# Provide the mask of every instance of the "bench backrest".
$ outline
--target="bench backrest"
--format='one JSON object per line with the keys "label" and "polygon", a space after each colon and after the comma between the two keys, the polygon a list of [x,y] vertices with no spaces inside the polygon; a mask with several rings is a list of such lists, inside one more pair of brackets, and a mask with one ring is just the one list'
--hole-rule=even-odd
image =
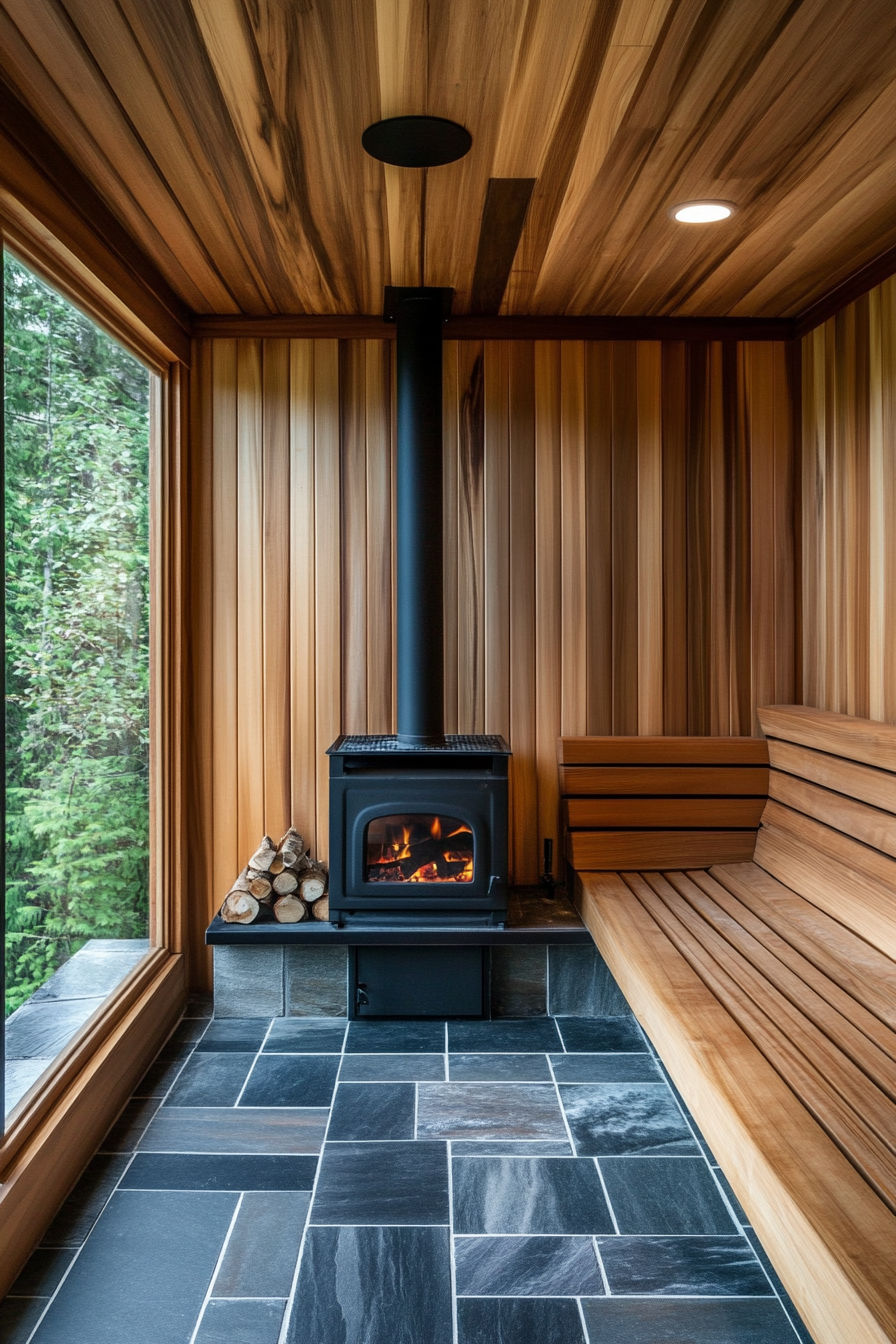
{"label": "bench backrest", "polygon": [[702,868],[715,864],[751,859],[759,823],[768,792],[768,754],[765,740],[741,737],[619,737],[564,737],[559,740],[560,784],[568,861],[579,871]]}
{"label": "bench backrest", "polygon": [[896,959],[896,726],[801,706],[774,706],[758,710],[767,739],[771,766],[769,796],[755,850],[755,861],[767,872],[887,954]]}

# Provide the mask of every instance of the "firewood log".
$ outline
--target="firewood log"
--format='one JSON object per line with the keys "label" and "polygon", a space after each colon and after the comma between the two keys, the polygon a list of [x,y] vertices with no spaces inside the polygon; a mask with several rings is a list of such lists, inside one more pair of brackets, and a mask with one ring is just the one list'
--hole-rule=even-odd
{"label": "firewood log", "polygon": [[238,891],[233,891],[226,897],[221,909],[221,915],[225,922],[231,923],[250,924],[259,916],[259,902],[250,894]]}
{"label": "firewood log", "polygon": [[249,891],[258,901],[266,901],[270,900],[272,892],[271,882],[268,877],[260,874],[252,877],[249,883]]}
{"label": "firewood log", "polygon": [[253,875],[250,870],[247,865],[235,881],[231,889],[232,892],[244,891],[246,892],[250,891],[250,885]]}
{"label": "firewood log", "polygon": [[308,913],[304,904],[296,895],[283,895],[275,901],[273,908],[275,919],[279,922],[286,924],[297,923],[307,918]]}
{"label": "firewood log", "polygon": [[275,893],[280,896],[288,895],[296,891],[299,884],[299,880],[295,873],[287,870],[285,870],[273,878],[273,888]]}
{"label": "firewood log", "polygon": [[325,875],[319,869],[308,869],[299,880],[299,891],[303,900],[311,906],[324,895],[326,884]]}
{"label": "firewood log", "polygon": [[277,849],[270,837],[265,836],[258,849],[249,861],[249,867],[259,872],[267,872],[277,853]]}
{"label": "firewood log", "polygon": [[326,894],[314,902],[311,908],[311,912],[314,919],[319,921],[328,922],[330,917],[329,910],[329,896]]}
{"label": "firewood log", "polygon": [[283,872],[285,866],[283,859],[282,852],[278,851],[268,870],[268,871],[271,876],[275,876]]}

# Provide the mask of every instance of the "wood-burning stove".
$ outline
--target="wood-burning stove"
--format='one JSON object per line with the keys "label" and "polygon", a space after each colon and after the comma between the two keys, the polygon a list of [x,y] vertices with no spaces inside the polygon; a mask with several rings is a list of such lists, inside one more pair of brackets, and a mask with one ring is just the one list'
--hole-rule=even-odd
{"label": "wood-burning stove", "polygon": [[402,744],[396,736],[341,736],[330,749],[330,912],[334,922],[445,924],[459,921],[465,924],[502,925],[506,916],[508,873],[508,745],[501,736],[447,736],[439,743],[416,747]]}

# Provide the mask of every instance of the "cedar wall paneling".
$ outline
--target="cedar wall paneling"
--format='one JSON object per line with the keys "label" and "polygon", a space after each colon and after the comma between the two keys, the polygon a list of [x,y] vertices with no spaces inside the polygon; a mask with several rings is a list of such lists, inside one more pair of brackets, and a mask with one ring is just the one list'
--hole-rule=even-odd
{"label": "cedar wall paneling", "polygon": [[807,335],[802,342],[802,701],[820,708],[896,723],[896,276],[877,287]]}
{"label": "cedar wall paneling", "polygon": [[[446,727],[453,732],[502,731],[513,747],[512,858],[516,881],[536,879],[542,837],[559,835],[556,741],[559,734],[748,734],[758,732],[755,706],[794,699],[791,410],[785,345],[768,343],[538,342],[448,342],[445,351],[445,497]],[[380,341],[210,339],[198,342],[194,364],[193,537],[194,809],[197,917],[204,924],[265,830],[276,837],[292,820],[320,855],[327,852],[327,748],[340,731],[377,732],[393,730],[393,469],[392,346]]]}

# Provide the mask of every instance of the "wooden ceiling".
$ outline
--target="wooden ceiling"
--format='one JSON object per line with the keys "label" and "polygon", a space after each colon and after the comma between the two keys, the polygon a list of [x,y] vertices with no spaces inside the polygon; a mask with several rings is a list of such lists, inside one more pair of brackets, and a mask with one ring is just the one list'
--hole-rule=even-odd
{"label": "wooden ceiling", "polygon": [[[364,155],[360,132],[379,117],[424,112],[453,118],[471,129],[475,145],[466,160],[427,173],[425,283],[455,286],[455,313],[567,314],[785,316],[797,313],[896,242],[896,4],[891,0],[288,0],[1,0],[0,43],[4,76],[95,187],[186,304],[197,313],[378,313],[384,284],[418,284],[421,171],[385,168]],[[731,221],[702,228],[669,220],[670,204],[704,196],[734,200],[739,209]]]}

